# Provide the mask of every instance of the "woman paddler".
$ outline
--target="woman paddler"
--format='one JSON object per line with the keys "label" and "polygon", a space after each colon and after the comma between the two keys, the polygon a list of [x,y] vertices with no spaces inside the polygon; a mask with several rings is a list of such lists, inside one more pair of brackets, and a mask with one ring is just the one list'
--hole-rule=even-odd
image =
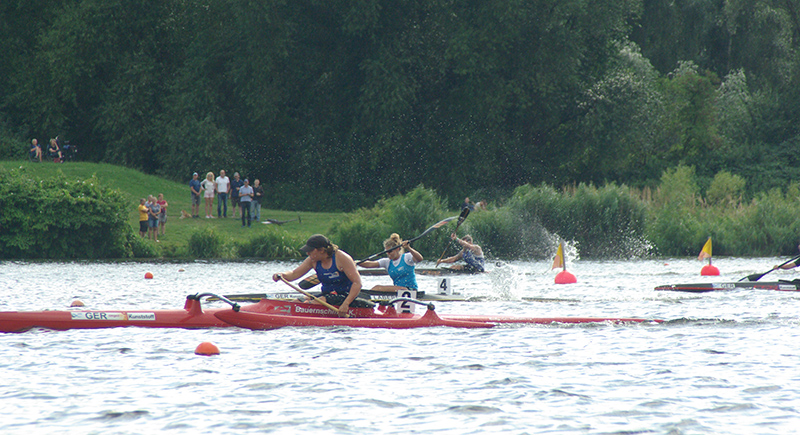
{"label": "woman paddler", "polygon": [[277,281],[282,277],[288,281],[296,280],[304,275],[313,268],[322,286],[322,295],[329,304],[339,306],[338,311],[341,317],[346,315],[350,306],[357,297],[362,287],[361,279],[354,261],[350,255],[341,250],[326,237],[320,234],[315,234],[309,238],[304,246],[299,249],[307,254],[307,258],[296,268],[292,272],[277,273],[273,275],[273,280]]}
{"label": "woman paddler", "polygon": [[381,267],[387,270],[388,274],[392,278],[394,285],[377,285],[371,289],[375,291],[394,292],[402,289],[417,290],[418,287],[415,276],[415,265],[424,259],[420,253],[411,247],[408,241],[403,241],[397,233],[393,233],[389,238],[384,241],[384,250],[390,250],[386,253],[388,258],[382,258],[376,261],[366,261],[359,264],[366,268],[377,268]]}
{"label": "woman paddler", "polygon": [[467,264],[464,265],[454,265],[450,269],[459,270],[464,270],[472,272],[484,272],[484,255],[481,247],[474,243],[471,235],[466,235],[459,239],[454,232],[450,238],[459,244],[462,248],[460,252],[454,256],[438,261],[436,265],[440,263],[454,263],[455,261],[462,260]]}

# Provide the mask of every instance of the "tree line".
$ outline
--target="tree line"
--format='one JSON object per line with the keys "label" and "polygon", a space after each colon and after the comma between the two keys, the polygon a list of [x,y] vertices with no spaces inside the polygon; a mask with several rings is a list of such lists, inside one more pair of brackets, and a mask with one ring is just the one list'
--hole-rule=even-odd
{"label": "tree line", "polygon": [[264,180],[273,205],[298,209],[351,209],[425,184],[456,203],[465,196],[502,195],[523,184],[615,183],[638,187],[656,184],[664,171],[681,165],[695,167],[701,189],[709,186],[714,175],[723,170],[744,177],[749,195],[786,185],[798,175],[800,100],[800,4],[781,0],[510,0],[471,1],[425,0],[208,0],[200,3],[181,0],[6,0],[0,8],[0,158],[22,157],[31,138],[47,139],[58,135],[78,147],[80,159],[115,163],[178,180],[188,180],[193,172],[236,170]]}

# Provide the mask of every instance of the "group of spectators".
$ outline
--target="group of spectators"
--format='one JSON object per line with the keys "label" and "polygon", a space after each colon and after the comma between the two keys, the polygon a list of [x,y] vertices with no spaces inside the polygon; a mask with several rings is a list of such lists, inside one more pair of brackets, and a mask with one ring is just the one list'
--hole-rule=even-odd
{"label": "group of spectators", "polygon": [[220,170],[220,175],[215,178],[213,172],[208,172],[204,180],[200,182],[198,173],[193,173],[193,178],[189,183],[192,201],[192,218],[199,218],[200,198],[202,194],[205,201],[205,218],[213,218],[213,202],[215,195],[217,199],[217,218],[227,218],[228,201],[230,197],[233,219],[237,217],[237,206],[240,210],[243,227],[250,227],[253,220],[260,221],[261,200],[263,196],[263,188],[257,178],[251,186],[248,178],[242,180],[239,173],[235,172],[232,180],[227,177],[225,170]]}
{"label": "group of spectators", "polygon": [[159,194],[157,200],[153,195],[140,199],[140,204],[138,208],[139,214],[140,231],[139,232],[141,237],[147,237],[158,243],[159,231],[161,236],[165,236],[165,229],[167,218],[167,208],[168,204],[163,194]]}
{"label": "group of spectators", "polygon": [[[65,156],[58,136],[55,138],[51,138],[47,150],[47,155],[57,163],[63,163]],[[37,161],[42,162],[43,152],[42,148],[37,139],[33,138],[30,145],[29,154],[30,161]]]}
{"label": "group of spectators", "polygon": [[471,212],[472,211],[481,210],[486,210],[487,208],[487,203],[484,199],[476,204],[472,202],[471,201],[469,197],[466,197],[464,201],[461,206],[461,209],[465,208],[469,208]]}

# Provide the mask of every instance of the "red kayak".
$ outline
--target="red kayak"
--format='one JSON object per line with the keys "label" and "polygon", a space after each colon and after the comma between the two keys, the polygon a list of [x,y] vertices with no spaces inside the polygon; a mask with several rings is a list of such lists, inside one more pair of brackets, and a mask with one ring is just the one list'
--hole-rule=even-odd
{"label": "red kayak", "polygon": [[[499,324],[515,323],[521,324],[579,323],[602,322],[661,322],[657,320],[630,318],[533,318],[490,315],[450,315],[440,316],[435,312],[432,304],[411,299],[397,298],[397,303],[414,303],[427,306],[427,311],[423,315],[398,313],[393,305],[377,305],[373,308],[350,308],[347,318],[339,317],[336,312],[317,304],[265,299],[255,304],[240,306],[224,297],[211,294],[188,295],[183,310],[72,310],[66,311],[0,312],[0,332],[23,332],[36,327],[58,330],[124,327],[175,328],[204,328],[237,326],[252,329],[272,329],[288,326],[341,326],[383,328],[411,328],[440,326],[466,328],[489,328]],[[210,296],[228,303],[233,309],[222,308],[202,309],[200,298]]]}
{"label": "red kayak", "polygon": [[263,300],[257,304],[260,308],[237,311],[225,310],[216,312],[215,316],[226,323],[245,328],[257,330],[274,329],[287,326],[314,326],[318,327],[337,326],[402,329],[440,326],[466,328],[490,328],[500,324],[541,324],[564,323],[597,323],[601,322],[626,323],[661,322],[661,320],[634,318],[564,317],[544,318],[491,315],[446,315],[440,316],[436,313],[432,304],[423,304],[418,301],[413,301],[427,306],[425,314],[399,314],[392,305],[376,309],[362,308],[350,309],[348,318],[338,317],[334,312],[319,305],[305,303],[271,300]]}
{"label": "red kayak", "polygon": [[179,310],[106,310],[98,311],[90,310],[11,312],[0,312],[0,332],[23,332],[36,327],[58,330],[79,329],[90,329],[134,326],[156,328],[196,328],[227,327],[231,326],[215,317],[214,313],[226,309],[222,308],[202,310],[200,297],[188,296],[183,309]]}

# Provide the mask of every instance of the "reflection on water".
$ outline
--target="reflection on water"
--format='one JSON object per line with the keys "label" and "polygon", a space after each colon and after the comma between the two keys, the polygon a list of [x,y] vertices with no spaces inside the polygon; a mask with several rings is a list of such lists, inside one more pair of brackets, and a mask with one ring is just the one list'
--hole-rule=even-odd
{"label": "reflection on water", "polygon": [[[118,329],[59,331],[36,330],[20,334],[0,334],[0,404],[7,412],[0,426],[1,433],[294,433],[352,434],[581,433],[727,434],[792,433],[798,420],[800,293],[741,291],[695,294],[652,291],[657,284],[735,280],[781,262],[771,259],[716,259],[723,276],[711,279],[698,276],[702,262],[681,259],[600,262],[576,261],[569,266],[578,284],[555,286],[548,262],[510,262],[485,275],[451,277],[454,288],[480,302],[437,302],[437,311],[450,314],[491,313],[545,317],[568,316],[618,316],[668,319],[663,325],[571,325],[507,326],[486,330],[435,328],[408,331],[337,328],[290,328],[257,332],[232,328],[205,330]],[[285,285],[272,282],[271,275],[292,265],[272,262],[232,263],[28,263],[0,262],[0,311],[66,309],[75,298],[84,302],[87,309],[158,309],[182,307],[185,295],[199,292],[240,293],[286,291]],[[193,349],[204,340],[216,343],[223,353],[214,357],[194,356]],[[422,289],[435,287],[438,277],[419,276]],[[795,271],[779,271],[764,279],[795,278]],[[387,283],[388,277],[364,277],[365,285]]]}

